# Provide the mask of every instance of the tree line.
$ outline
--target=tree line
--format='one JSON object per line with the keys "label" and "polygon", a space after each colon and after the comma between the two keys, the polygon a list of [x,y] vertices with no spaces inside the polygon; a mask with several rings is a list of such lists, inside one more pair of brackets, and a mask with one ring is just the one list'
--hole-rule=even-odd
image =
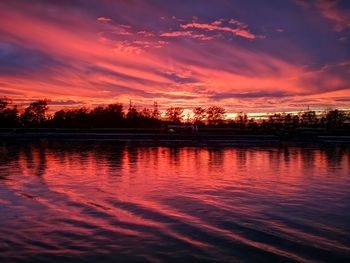
{"label": "tree line", "polygon": [[131,102],[125,111],[123,104],[119,103],[110,104],[106,106],[99,106],[92,108],[84,107],[80,107],[72,109],[62,109],[50,114],[49,113],[49,101],[45,99],[32,102],[21,111],[17,105],[12,104],[10,99],[4,98],[0,98],[0,128],[81,128],[85,129],[96,128],[160,128],[167,124],[195,124],[199,126],[212,127],[227,127],[245,129],[294,129],[299,127],[337,129],[350,128],[350,112],[336,109],[330,110],[326,110],[320,114],[310,110],[293,114],[289,113],[276,113],[267,115],[267,118],[261,119],[248,118],[248,115],[242,112],[237,113],[236,118],[227,118],[225,109],[219,106],[199,107],[195,107],[191,114],[184,115],[184,109],[180,107],[169,107],[163,113],[158,109],[158,105],[155,101],[152,109],[147,108],[137,109]]}

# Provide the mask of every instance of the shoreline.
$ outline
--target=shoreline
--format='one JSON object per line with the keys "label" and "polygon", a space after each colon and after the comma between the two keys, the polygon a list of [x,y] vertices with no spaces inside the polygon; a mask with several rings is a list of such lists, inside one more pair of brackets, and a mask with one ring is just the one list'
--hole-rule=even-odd
{"label": "shoreline", "polygon": [[305,136],[301,136],[289,138],[283,138],[276,135],[253,135],[231,134],[179,134],[157,133],[142,133],[90,132],[0,132],[0,142],[18,141],[19,142],[44,140],[49,141],[82,142],[86,141],[93,142],[111,142],[132,143],[144,145],[168,145],[201,146],[260,146],[301,145],[305,144],[320,145],[350,145],[350,136],[321,135]]}

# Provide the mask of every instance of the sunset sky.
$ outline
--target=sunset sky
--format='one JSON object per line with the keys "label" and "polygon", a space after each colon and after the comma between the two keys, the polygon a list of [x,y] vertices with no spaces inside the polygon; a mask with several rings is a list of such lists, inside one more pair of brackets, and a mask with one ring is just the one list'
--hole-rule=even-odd
{"label": "sunset sky", "polygon": [[127,0],[2,0],[0,4],[0,97],[6,96],[13,99],[15,103],[22,104],[41,98],[48,98],[52,107],[76,107],[84,104],[92,106],[117,102],[128,103],[130,98],[138,107],[151,106],[155,100],[163,109],[172,105],[190,109],[195,106],[222,105],[230,112],[244,111],[251,112],[291,111],[305,109],[308,105],[312,109],[322,109],[331,107],[350,108],[350,1],[257,0],[177,1],[151,0],[147,1]]}

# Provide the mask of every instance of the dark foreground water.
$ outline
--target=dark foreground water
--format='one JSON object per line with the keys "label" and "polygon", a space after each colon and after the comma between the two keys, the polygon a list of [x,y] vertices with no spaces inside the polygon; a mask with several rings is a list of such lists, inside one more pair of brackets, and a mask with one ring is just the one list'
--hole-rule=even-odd
{"label": "dark foreground water", "polygon": [[279,262],[297,261],[312,262],[350,262],[350,152],[348,148],[305,147],[301,148],[214,148],[152,147],[126,146],[110,143],[0,143],[0,262],[121,262],[125,261],[180,262],[208,261]]}

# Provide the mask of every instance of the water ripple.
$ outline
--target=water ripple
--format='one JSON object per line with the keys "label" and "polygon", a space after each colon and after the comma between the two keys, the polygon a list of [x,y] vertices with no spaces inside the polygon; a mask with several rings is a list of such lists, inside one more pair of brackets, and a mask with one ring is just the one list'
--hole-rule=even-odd
{"label": "water ripple", "polygon": [[0,147],[6,157],[0,161],[0,257],[3,262],[146,262],[346,262],[350,261],[350,172],[350,152],[348,148],[331,149],[321,148],[206,148],[138,147],[107,143],[31,143],[13,144],[8,143]]}

